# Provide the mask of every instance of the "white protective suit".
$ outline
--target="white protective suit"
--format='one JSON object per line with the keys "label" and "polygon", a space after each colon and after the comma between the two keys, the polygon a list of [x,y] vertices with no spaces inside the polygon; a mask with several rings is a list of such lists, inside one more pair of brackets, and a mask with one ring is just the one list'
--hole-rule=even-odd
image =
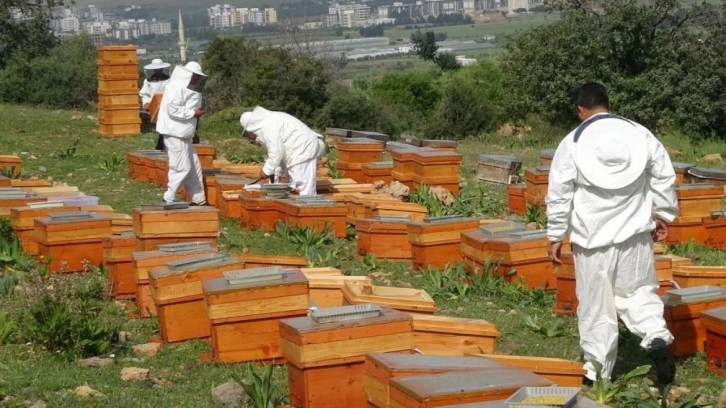
{"label": "white protective suit", "polygon": [[144,79],[143,85],[139,93],[141,100],[142,107],[150,103],[154,94],[163,94],[166,86],[169,83],[170,79],[158,81],[149,81],[148,79]]}
{"label": "white protective suit", "polygon": [[[160,59],[154,59],[151,64],[144,66],[146,78],[144,79],[142,87],[139,93],[141,100],[142,107],[151,102],[152,98],[154,94],[163,94],[165,88],[169,81],[169,70],[170,64],[164,62]],[[156,72],[161,71],[161,74]]]}
{"label": "white protective suit", "polygon": [[192,141],[196,131],[197,119],[195,115],[195,109],[201,107],[202,99],[201,93],[190,90],[188,86],[192,76],[192,72],[179,65],[173,72],[169,82],[164,91],[158,114],[156,129],[164,138],[164,142],[169,159],[168,186],[163,198],[167,202],[173,202],[176,197],[177,190],[183,185],[190,200],[196,204],[206,204],[203,184],[202,169],[198,157],[193,148]]}
{"label": "white protective suit", "polygon": [[316,194],[316,178],[317,160],[324,152],[323,136],[315,132],[297,118],[284,112],[270,111],[258,106],[253,111],[244,113],[240,119],[241,126],[247,131],[255,134],[259,143],[267,150],[267,157],[262,169],[265,174],[272,175],[276,173],[276,169],[281,168],[287,173],[289,184],[298,189],[301,196]]}
{"label": "white protective suit", "polygon": [[669,344],[674,340],[663,319],[663,303],[656,293],[658,286],[655,271],[652,239],[650,233],[656,227],[652,214],[669,223],[676,217],[678,210],[674,187],[675,175],[671,162],[663,146],[650,131],[635,122],[615,117],[601,118],[583,127],[585,123],[603,114],[598,114],[583,122],[579,142],[575,142],[576,129],[567,135],[558,146],[550,168],[548,193],[546,197],[548,222],[548,237],[550,241],[560,241],[568,232],[575,264],[576,291],[579,304],[577,312],[581,346],[584,352],[586,375],[591,381],[597,377],[591,361],[595,360],[603,364],[602,376],[609,379],[616,359],[618,336],[618,316],[622,319],[630,331],[642,338],[641,346],[647,349],[653,340],[659,338]]}

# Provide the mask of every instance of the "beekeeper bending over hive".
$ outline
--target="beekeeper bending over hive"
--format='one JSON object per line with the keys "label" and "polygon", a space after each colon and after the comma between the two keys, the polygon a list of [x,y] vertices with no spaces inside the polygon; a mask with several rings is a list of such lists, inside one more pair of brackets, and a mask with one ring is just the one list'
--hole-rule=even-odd
{"label": "beekeeper bending over hive", "polygon": [[196,134],[197,119],[205,113],[201,106],[202,100],[201,90],[206,77],[198,62],[189,62],[183,67],[177,67],[164,91],[159,110],[156,129],[163,136],[169,159],[168,182],[168,187],[163,196],[164,202],[174,202],[178,188],[183,185],[192,205],[206,205],[201,164],[191,142]]}
{"label": "beekeeper bending over hive", "polygon": [[282,168],[282,173],[286,175],[291,186],[298,191],[301,196],[316,195],[316,178],[317,160],[324,152],[323,136],[315,132],[298,119],[284,112],[270,111],[258,106],[250,112],[246,112],[241,115],[240,123],[250,141],[264,147],[267,152],[267,156],[259,176],[262,181],[275,174],[278,168]]}
{"label": "beekeeper bending over hive", "polygon": [[579,303],[577,310],[580,341],[584,354],[586,375],[583,379],[583,385],[592,385],[596,377],[595,360],[603,365],[602,378],[610,378],[618,353],[618,316],[631,332],[641,338],[640,344],[652,357],[660,387],[672,383],[675,373],[675,364],[666,346],[674,340],[663,317],[664,305],[656,291],[659,286],[655,272],[653,242],[667,237],[667,224],[677,216],[678,208],[675,193],[675,173],[664,147],[648,129],[632,121],[609,113],[609,102],[606,89],[598,83],[587,83],[580,87],[575,98],[575,104],[582,123],[562,140],[557,149],[550,168],[548,193],[546,197],[548,223],[549,255],[552,262],[559,263],[562,238],[568,233],[572,247],[576,278],[576,292]]}

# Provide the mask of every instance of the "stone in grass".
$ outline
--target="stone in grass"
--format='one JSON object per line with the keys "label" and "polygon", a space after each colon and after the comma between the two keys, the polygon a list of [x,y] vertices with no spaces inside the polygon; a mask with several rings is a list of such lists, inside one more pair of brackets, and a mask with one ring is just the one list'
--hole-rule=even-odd
{"label": "stone in grass", "polygon": [[147,357],[152,357],[156,356],[161,346],[161,343],[148,343],[144,344],[133,345],[133,349],[134,353],[140,355]]}
{"label": "stone in grass", "polygon": [[229,379],[229,381],[215,388],[212,392],[212,399],[218,404],[222,404],[228,406],[236,406],[246,399],[247,395],[243,387],[235,381]]}
{"label": "stone in grass", "polygon": [[90,357],[92,358],[88,358],[79,360],[79,365],[87,367],[104,367],[109,366],[114,364],[114,359],[112,358]]}
{"label": "stone in grass", "polygon": [[144,380],[148,377],[149,369],[140,368],[134,367],[126,367],[121,370],[121,379],[124,381],[139,381]]}
{"label": "stone in grass", "polygon": [[106,396],[102,393],[86,385],[77,387],[74,391],[74,395],[79,398],[96,397],[101,398]]}
{"label": "stone in grass", "polygon": [[46,402],[45,402],[41,400],[38,400],[30,403],[26,403],[26,405],[30,408],[46,408],[47,406]]}

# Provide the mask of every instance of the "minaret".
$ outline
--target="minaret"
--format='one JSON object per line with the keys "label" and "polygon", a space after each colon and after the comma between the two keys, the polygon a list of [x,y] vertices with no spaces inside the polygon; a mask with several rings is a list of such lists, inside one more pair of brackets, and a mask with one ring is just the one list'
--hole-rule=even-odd
{"label": "minaret", "polygon": [[184,35],[184,29],[182,17],[180,8],[178,14],[179,21],[178,30],[179,42],[178,44],[179,46],[181,62],[182,64],[186,62],[186,43]]}

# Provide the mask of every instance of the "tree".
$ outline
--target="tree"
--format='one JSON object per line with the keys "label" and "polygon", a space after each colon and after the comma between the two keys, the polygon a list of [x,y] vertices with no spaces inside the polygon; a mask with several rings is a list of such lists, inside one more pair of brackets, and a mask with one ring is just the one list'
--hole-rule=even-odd
{"label": "tree", "polygon": [[424,60],[433,61],[436,55],[436,53],[439,47],[436,45],[435,34],[433,31],[428,31],[423,34],[419,28],[417,31],[411,34],[411,41],[414,46],[414,50],[417,55]]}
{"label": "tree", "polygon": [[442,52],[435,55],[434,61],[437,66],[444,71],[449,71],[456,70],[461,67],[453,54],[446,52]]}
{"label": "tree", "polygon": [[57,45],[57,40],[53,35],[49,25],[50,15],[50,7],[63,5],[63,0],[1,0],[0,5],[0,68],[5,66],[14,53],[21,52],[29,58],[47,54],[49,50]]}

